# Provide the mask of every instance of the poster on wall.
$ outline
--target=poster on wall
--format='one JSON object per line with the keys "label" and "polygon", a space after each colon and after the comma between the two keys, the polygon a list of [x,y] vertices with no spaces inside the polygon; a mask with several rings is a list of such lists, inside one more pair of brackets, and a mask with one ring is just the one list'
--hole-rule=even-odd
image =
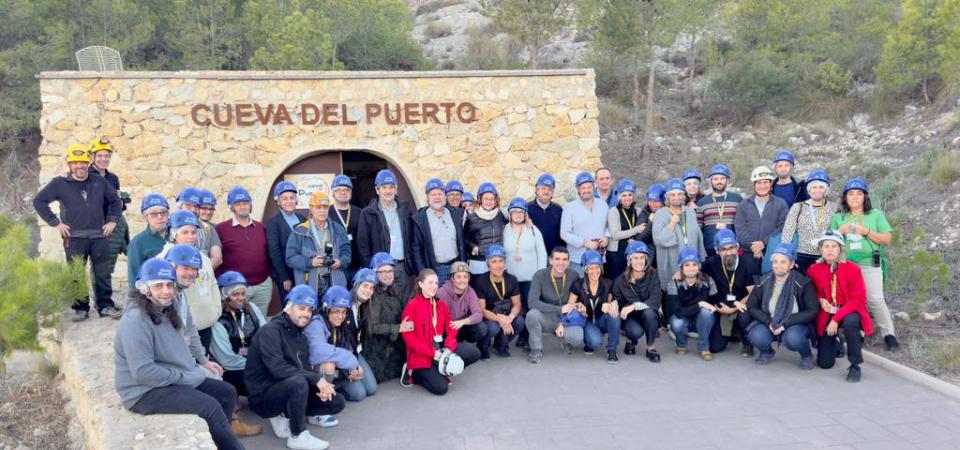
{"label": "poster on wall", "polygon": [[331,191],[330,187],[336,174],[330,173],[323,173],[321,174],[288,174],[284,175],[284,180],[293,183],[298,188],[297,201],[297,209],[309,209],[309,198],[314,192],[321,191],[330,195]]}

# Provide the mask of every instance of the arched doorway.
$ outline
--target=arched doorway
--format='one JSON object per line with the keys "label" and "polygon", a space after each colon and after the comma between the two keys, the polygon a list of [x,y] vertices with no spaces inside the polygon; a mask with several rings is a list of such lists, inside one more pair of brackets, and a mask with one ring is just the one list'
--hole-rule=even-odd
{"label": "arched doorway", "polygon": [[[376,196],[374,183],[377,172],[383,169],[391,169],[398,176],[398,198],[402,201],[410,202],[412,208],[416,209],[416,199],[412,194],[407,180],[397,166],[371,152],[362,150],[334,150],[317,152],[292,164],[271,183],[270,191],[271,199],[266,202],[261,220],[264,221],[276,214],[278,210],[276,202],[272,200],[272,189],[279,181],[286,180],[296,183],[299,189],[303,187],[297,183],[297,179],[324,179],[327,187],[334,176],[341,173],[349,176],[354,187],[353,191],[352,204],[362,208],[367,206]],[[278,294],[275,289],[269,310],[270,316],[279,313],[280,302]],[[307,208],[297,210],[304,216],[310,216]]]}

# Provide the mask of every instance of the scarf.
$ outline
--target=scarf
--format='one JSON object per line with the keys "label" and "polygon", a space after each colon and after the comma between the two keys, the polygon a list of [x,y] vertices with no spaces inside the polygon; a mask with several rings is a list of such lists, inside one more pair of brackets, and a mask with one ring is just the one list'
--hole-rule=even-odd
{"label": "scarf", "polygon": [[794,312],[797,307],[797,298],[799,294],[798,290],[799,286],[796,280],[796,272],[790,271],[777,297],[773,311],[770,310],[771,298],[776,289],[776,277],[771,274],[764,283],[763,300],[761,307],[763,311],[771,316],[771,327],[775,329],[783,325]]}
{"label": "scarf", "polygon": [[486,210],[482,208],[477,208],[474,212],[477,216],[484,220],[488,221],[493,220],[496,216],[500,214],[500,210],[497,208],[490,210]]}

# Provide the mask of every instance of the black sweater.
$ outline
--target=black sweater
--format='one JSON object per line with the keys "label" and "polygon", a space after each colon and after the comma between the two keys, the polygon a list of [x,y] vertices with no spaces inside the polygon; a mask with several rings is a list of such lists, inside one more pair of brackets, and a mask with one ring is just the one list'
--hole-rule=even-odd
{"label": "black sweater", "polygon": [[[75,238],[103,238],[102,227],[108,222],[118,222],[121,213],[122,203],[116,190],[101,176],[89,176],[85,181],[78,181],[68,174],[53,179],[34,197],[33,204],[38,214],[48,225],[55,227],[62,223],[71,227],[71,236]],[[55,216],[49,204],[58,200],[60,207],[60,218]]]}

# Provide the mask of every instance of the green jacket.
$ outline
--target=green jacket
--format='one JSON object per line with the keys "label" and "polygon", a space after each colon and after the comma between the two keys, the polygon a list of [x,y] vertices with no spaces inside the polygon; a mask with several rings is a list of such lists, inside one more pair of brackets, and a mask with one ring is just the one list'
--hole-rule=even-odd
{"label": "green jacket", "polygon": [[135,292],[135,284],[140,267],[145,261],[158,255],[162,250],[167,241],[165,237],[157,233],[152,232],[148,226],[131,240],[128,246],[127,253],[128,259],[127,263],[128,267],[128,282],[129,292]]}

